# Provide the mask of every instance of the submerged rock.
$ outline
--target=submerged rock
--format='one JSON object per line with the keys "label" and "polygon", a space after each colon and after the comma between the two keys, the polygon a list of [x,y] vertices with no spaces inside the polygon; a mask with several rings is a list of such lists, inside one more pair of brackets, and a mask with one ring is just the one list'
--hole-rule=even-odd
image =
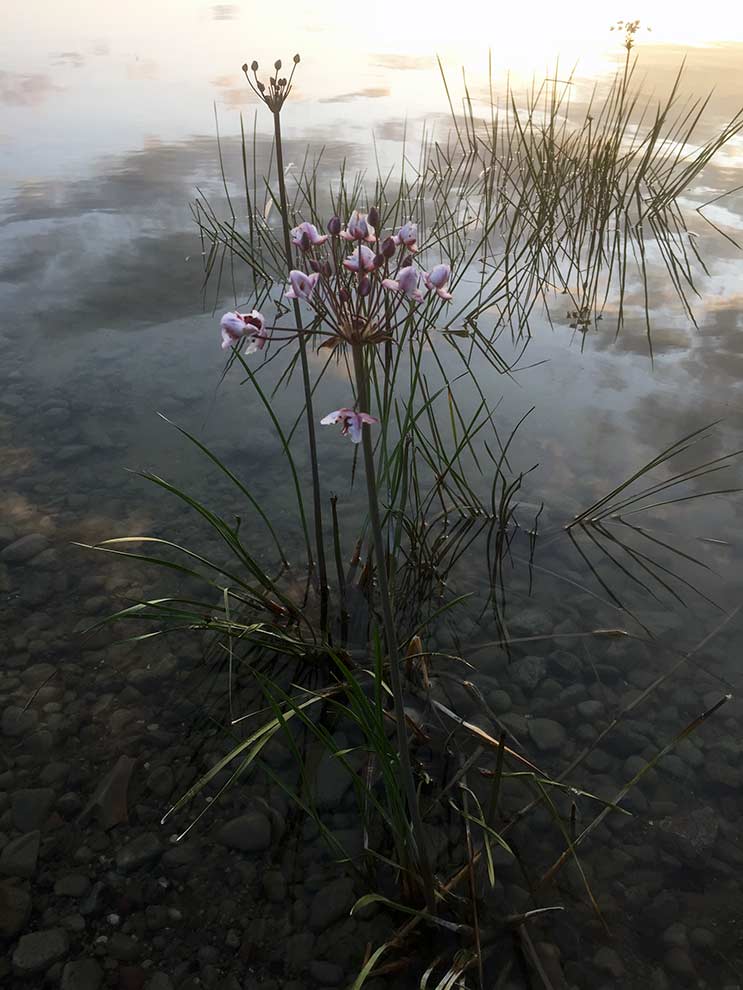
{"label": "submerged rock", "polygon": [[233,849],[248,852],[261,852],[267,850],[271,844],[271,824],[269,818],[261,812],[254,811],[225,823],[217,832],[216,838],[219,843]]}
{"label": "submerged rock", "polygon": [[25,536],[15,541],[4,548],[0,553],[0,559],[8,563],[16,564],[25,562],[31,559],[46,549],[48,545],[48,540],[44,535],[36,533]]}
{"label": "submerged rock", "polygon": [[0,856],[0,875],[11,877],[32,878],[36,871],[40,845],[40,831],[33,831],[10,841],[5,845]]}
{"label": "submerged rock", "polygon": [[530,737],[540,751],[549,752],[560,750],[564,745],[567,739],[567,734],[564,728],[558,723],[550,719],[542,718],[527,719],[527,726]]}
{"label": "submerged rock", "polygon": [[30,916],[32,906],[31,897],[24,888],[5,882],[0,882],[0,938],[11,938],[17,935],[25,926]]}
{"label": "submerged rock", "polygon": [[69,948],[69,940],[66,932],[58,928],[54,928],[27,934],[21,938],[12,958],[13,968],[18,975],[26,975],[44,971],[49,968],[52,964],[65,956]]}

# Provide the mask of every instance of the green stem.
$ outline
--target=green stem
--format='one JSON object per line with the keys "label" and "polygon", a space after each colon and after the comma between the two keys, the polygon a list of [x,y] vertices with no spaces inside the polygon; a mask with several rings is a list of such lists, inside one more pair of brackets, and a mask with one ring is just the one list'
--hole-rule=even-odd
{"label": "green stem", "polygon": [[[389,591],[377,490],[374,457],[370,430],[367,424],[362,424],[362,445],[367,486],[369,517],[372,530],[377,577],[380,595],[384,632],[389,662],[391,687],[394,701],[394,712],[401,770],[411,822],[412,836],[417,856],[417,864],[423,885],[427,909],[432,913],[436,909],[433,879],[408,748],[409,744],[405,719],[403,693],[396,636]],[[369,394],[366,370],[364,363],[363,345],[355,343],[352,347],[359,411],[368,411]]]}
{"label": "green stem", "polygon": [[[303,330],[300,306],[298,300],[294,298],[294,314],[298,335],[300,360],[304,391],[312,480],[315,538],[321,602],[321,627],[324,633],[327,629],[328,595],[328,583],[324,547],[321,500],[312,392],[305,336]],[[273,110],[275,142],[286,265],[288,271],[292,269],[292,256],[288,204],[285,181],[280,116],[280,110]]]}

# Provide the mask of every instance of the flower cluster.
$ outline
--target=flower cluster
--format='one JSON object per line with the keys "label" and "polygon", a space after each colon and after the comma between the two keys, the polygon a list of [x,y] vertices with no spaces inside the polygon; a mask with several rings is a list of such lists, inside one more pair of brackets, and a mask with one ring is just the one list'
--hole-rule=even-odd
{"label": "flower cluster", "polygon": [[[412,310],[419,304],[452,300],[449,288],[451,269],[448,263],[438,263],[428,271],[419,267],[413,257],[419,253],[417,224],[408,220],[394,233],[381,236],[379,212],[373,207],[366,213],[355,211],[344,227],[339,217],[333,217],[327,225],[327,233],[321,233],[313,223],[303,222],[290,231],[290,240],[308,270],[292,269],[284,295],[297,303],[306,303],[314,311],[314,321],[304,332],[322,333],[326,338],[320,346],[333,348],[339,345],[370,345],[394,341],[400,328],[407,325]],[[224,349],[237,346],[244,336],[248,339],[246,354],[263,349],[271,334],[261,313],[254,310],[246,315],[236,312],[226,313],[221,320],[222,345]],[[329,414],[320,421],[322,425],[341,423],[341,432],[355,443],[361,442],[363,423],[370,425],[379,422],[367,413],[344,407]]]}
{"label": "flower cluster", "polygon": [[386,236],[379,232],[380,218],[378,211],[373,207],[366,213],[355,211],[344,226],[337,215],[328,222],[327,233],[321,233],[313,223],[302,222],[291,231],[291,241],[304,263],[303,268],[290,271],[286,297],[308,303],[316,313],[316,326],[329,334],[326,347],[339,343],[372,344],[394,339],[396,330],[407,317],[410,307],[426,302],[430,298],[448,301],[453,297],[447,287],[451,278],[451,267],[445,263],[436,264],[429,272],[418,267],[414,256],[419,252],[417,224],[411,221],[405,222],[397,231]]}

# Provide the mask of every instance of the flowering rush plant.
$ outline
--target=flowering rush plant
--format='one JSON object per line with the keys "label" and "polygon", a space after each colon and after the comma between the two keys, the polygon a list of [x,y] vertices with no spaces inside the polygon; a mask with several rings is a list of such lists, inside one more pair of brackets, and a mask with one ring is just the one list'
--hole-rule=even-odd
{"label": "flowering rush plant", "polygon": [[[344,227],[340,218],[335,216],[327,223],[327,232],[320,232],[314,224],[304,221],[290,231],[291,243],[302,266],[290,271],[284,297],[309,306],[314,315],[313,323],[301,333],[320,333],[325,338],[319,348],[371,346],[394,341],[417,307],[429,307],[453,299],[449,287],[452,275],[449,263],[438,263],[428,271],[420,268],[415,258],[419,251],[417,223],[410,221],[384,236],[378,232],[381,217],[374,206],[366,214],[355,210]],[[221,317],[222,348],[237,347],[247,336],[247,354],[263,349],[272,331],[259,311],[254,310],[248,315],[233,311]],[[342,423],[342,433],[356,443],[360,443],[363,423],[373,424],[378,421],[365,412],[343,407],[320,420],[321,425]]]}

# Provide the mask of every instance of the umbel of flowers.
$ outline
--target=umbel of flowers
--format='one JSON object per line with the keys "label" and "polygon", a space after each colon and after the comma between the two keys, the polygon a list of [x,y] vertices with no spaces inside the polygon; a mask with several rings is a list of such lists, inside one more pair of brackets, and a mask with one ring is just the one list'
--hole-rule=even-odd
{"label": "umbel of flowers", "polygon": [[[416,263],[418,233],[416,222],[406,222],[394,233],[379,235],[379,212],[374,207],[366,213],[355,211],[344,227],[339,217],[333,217],[327,225],[327,233],[322,233],[311,222],[303,222],[291,230],[291,242],[302,265],[290,271],[285,297],[305,303],[311,310],[315,319],[305,332],[319,333],[325,338],[319,347],[373,345],[395,341],[415,307],[434,307],[453,298],[448,286],[451,279],[451,267],[445,263],[436,264],[427,272]],[[221,320],[222,348],[237,347],[247,337],[246,354],[263,349],[272,331],[261,314],[254,309],[250,314],[226,313]],[[361,442],[363,425],[378,422],[365,411],[342,407],[319,420],[322,425],[341,424],[341,432],[355,443]]]}

